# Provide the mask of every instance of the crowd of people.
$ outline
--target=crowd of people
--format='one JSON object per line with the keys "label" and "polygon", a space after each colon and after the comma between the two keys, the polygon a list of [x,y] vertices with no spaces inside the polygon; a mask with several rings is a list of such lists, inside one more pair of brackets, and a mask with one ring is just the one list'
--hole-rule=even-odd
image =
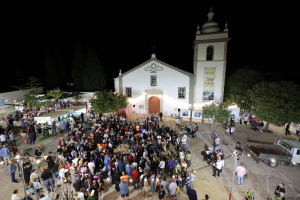
{"label": "crowd of people", "polygon": [[[39,159],[43,160],[45,152],[43,147],[40,144],[34,152],[35,157],[32,159],[28,158],[25,163],[21,166],[18,160],[7,162],[12,179],[12,182],[17,182],[14,177],[19,167],[23,167],[23,174],[26,186],[31,186],[37,200],[43,198],[50,198],[50,196],[42,197],[40,190],[44,184],[46,190],[50,193],[54,190],[57,184],[72,183],[75,190],[78,194],[78,198],[91,200],[96,199],[103,199],[104,194],[104,190],[112,184],[115,185],[116,191],[119,191],[124,199],[128,199],[129,193],[128,186],[133,185],[135,190],[139,190],[144,197],[148,196],[157,195],[159,199],[166,199],[166,197],[173,199],[179,199],[180,189],[186,190],[187,194],[193,199],[197,199],[193,184],[195,177],[195,172],[190,169],[191,163],[191,153],[187,146],[188,137],[192,140],[196,133],[193,129],[185,127],[183,132],[177,133],[168,126],[164,126],[158,115],[145,118],[139,118],[132,122],[125,122],[116,116],[108,118],[101,116],[94,118],[92,127],[86,129],[80,124],[76,124],[68,130],[68,140],[65,141],[63,135],[57,141],[58,147],[56,152],[47,152],[46,165],[41,162],[39,166],[43,172],[39,178],[33,166]],[[22,129],[25,133],[35,132],[34,124],[27,124],[26,129]],[[17,149],[15,156],[20,155]],[[98,114],[91,113],[93,117]],[[124,150],[116,151],[121,148]]]}
{"label": "crowd of people", "polygon": [[[194,141],[198,134],[198,128],[196,124],[192,127],[182,127],[182,132],[177,132],[168,126],[163,124],[162,119],[159,115],[149,117],[138,118],[133,122],[126,122],[117,116],[105,117],[100,114],[90,113],[92,122],[90,128],[85,128],[79,123],[83,123],[87,120],[74,117],[60,129],[62,133],[57,142],[58,147],[56,152],[46,152],[42,145],[38,145],[34,152],[34,157],[30,157],[21,165],[19,158],[8,162],[11,150],[16,158],[21,154],[14,144],[13,150],[8,148],[6,141],[1,141],[3,146],[1,153],[11,175],[12,182],[16,183],[15,174],[21,167],[27,189],[27,200],[36,199],[48,200],[55,188],[68,183],[72,185],[79,200],[95,200],[104,198],[104,191],[114,184],[114,189],[120,193],[123,199],[129,199],[129,186],[133,186],[144,198],[155,195],[160,199],[168,198],[172,200],[179,199],[180,190],[185,190],[190,200],[197,199],[197,193],[194,189],[195,171],[191,169],[192,156],[187,144],[188,140]],[[213,176],[219,177],[224,167],[224,153],[220,146],[220,137],[216,133],[213,139],[215,143],[208,147],[205,158],[214,163],[213,170]],[[242,185],[246,171],[242,163],[236,168],[238,185]],[[27,134],[36,133],[35,123],[28,123],[21,130]],[[22,200],[17,189],[12,194],[12,200]],[[40,177],[32,166],[39,162],[39,170],[43,170]],[[278,195],[283,195],[284,188],[280,184],[276,190]],[[13,139],[13,131],[8,131],[9,138]],[[48,193],[41,192],[44,186]],[[68,140],[64,140],[66,131]],[[1,130],[1,136],[6,134]],[[43,160],[45,154],[49,155]],[[205,200],[209,198],[206,194]],[[46,164],[41,161],[45,160]]]}

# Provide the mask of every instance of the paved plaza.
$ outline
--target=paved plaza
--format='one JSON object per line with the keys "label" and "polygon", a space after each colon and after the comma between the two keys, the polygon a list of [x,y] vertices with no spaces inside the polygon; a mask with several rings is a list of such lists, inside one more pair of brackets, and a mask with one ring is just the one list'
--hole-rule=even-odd
{"label": "paved plaza", "polygon": [[[241,200],[243,196],[242,191],[246,191],[250,188],[255,194],[255,199],[264,200],[268,197],[273,197],[275,187],[281,182],[285,183],[286,195],[286,200],[296,199],[300,200],[300,166],[285,166],[281,164],[275,168],[271,168],[263,163],[258,164],[250,157],[244,155],[238,162],[242,162],[247,171],[247,177],[244,181],[244,186],[237,186],[237,181],[235,177],[233,189],[233,200]],[[200,136],[194,141],[188,140],[188,146],[192,153],[192,165],[189,169],[196,169],[196,177],[194,184],[198,195],[198,199],[204,198],[205,194],[208,194],[212,200],[224,200],[228,199],[229,195],[234,167],[234,161],[233,157],[225,158],[225,166],[220,177],[212,177],[212,167],[207,165],[203,160],[203,156],[201,155],[201,151],[205,150],[205,146],[212,144],[214,142],[205,134],[200,133]],[[268,142],[272,142],[276,139],[286,139],[299,140],[295,133],[290,136],[285,136],[283,127],[269,126],[273,133],[258,132],[254,132],[249,126],[241,125],[237,122],[236,127],[235,138],[231,139],[228,135],[224,133],[224,129],[221,129],[224,138],[228,144],[226,145],[221,143],[220,147],[224,150],[225,157],[231,155],[235,147],[237,142],[241,143],[243,147],[247,142],[247,140],[256,140]],[[13,189],[20,189],[20,195],[24,198],[23,183],[16,172],[16,176],[19,183],[15,184],[11,182],[11,178],[6,165],[1,165],[0,168],[1,177],[0,200],[6,200],[10,199]],[[35,145],[25,145],[25,149],[32,148],[32,154],[39,143],[45,147],[47,152],[51,151],[56,152],[57,147],[58,137],[50,137],[48,138],[38,138]],[[121,200],[120,193],[115,192],[114,185],[105,192],[105,199]],[[130,200],[145,199],[141,195],[141,191],[133,190],[133,187],[130,187]],[[164,124],[175,128],[175,118],[163,117]],[[188,198],[185,191],[181,190],[179,198],[184,200]],[[133,121],[138,117],[145,115],[134,115],[126,120]],[[17,142],[19,151],[22,148],[19,137]],[[151,197],[148,199],[159,199],[156,197]],[[67,139],[67,134],[64,135],[65,139]],[[208,126],[205,123],[203,127]],[[298,194],[299,196],[295,198]]]}

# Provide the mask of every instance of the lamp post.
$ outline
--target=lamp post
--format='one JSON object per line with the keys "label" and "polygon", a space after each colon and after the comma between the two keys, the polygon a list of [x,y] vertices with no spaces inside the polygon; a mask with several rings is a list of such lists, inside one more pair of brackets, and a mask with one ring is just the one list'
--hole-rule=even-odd
{"label": "lamp post", "polygon": [[235,176],[235,172],[237,165],[238,154],[239,155],[243,155],[242,152],[243,154],[243,150],[241,149],[235,149],[232,155],[234,157],[235,161],[235,166],[233,172],[232,182],[229,196],[229,200],[231,200],[232,192],[233,185]]}

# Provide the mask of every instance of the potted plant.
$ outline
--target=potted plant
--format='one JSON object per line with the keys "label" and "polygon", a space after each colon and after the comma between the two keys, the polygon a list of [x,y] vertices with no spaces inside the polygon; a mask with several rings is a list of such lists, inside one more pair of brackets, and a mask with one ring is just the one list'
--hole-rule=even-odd
{"label": "potted plant", "polygon": [[247,193],[245,193],[245,191],[242,191],[243,194],[244,192],[244,197],[243,200],[250,200],[254,199],[254,192],[253,192],[249,189]]}

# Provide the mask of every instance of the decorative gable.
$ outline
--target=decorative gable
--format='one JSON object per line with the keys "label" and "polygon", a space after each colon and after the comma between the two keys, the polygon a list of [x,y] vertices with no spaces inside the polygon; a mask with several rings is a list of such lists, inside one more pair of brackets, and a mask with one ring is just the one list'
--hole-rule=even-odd
{"label": "decorative gable", "polygon": [[163,68],[159,66],[157,66],[154,62],[152,65],[145,68],[145,71],[150,71],[150,73],[156,73],[156,71],[163,71]]}

